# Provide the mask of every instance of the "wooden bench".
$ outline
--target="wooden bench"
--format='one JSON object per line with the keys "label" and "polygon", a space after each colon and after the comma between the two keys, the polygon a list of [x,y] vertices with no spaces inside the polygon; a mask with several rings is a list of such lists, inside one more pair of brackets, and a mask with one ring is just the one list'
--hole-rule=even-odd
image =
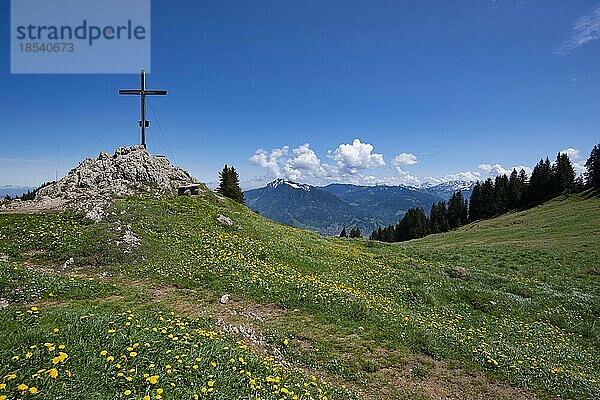
{"label": "wooden bench", "polygon": [[199,195],[200,193],[200,185],[198,184],[190,184],[188,185],[182,185],[178,187],[178,196],[188,196]]}

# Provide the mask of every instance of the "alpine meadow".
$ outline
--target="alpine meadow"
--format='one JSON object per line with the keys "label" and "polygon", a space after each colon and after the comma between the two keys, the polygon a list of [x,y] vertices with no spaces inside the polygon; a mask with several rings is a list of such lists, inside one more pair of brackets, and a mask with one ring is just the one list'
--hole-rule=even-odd
{"label": "alpine meadow", "polygon": [[337,0],[168,1],[164,0],[8,0],[1,3],[0,96],[0,400],[600,400],[600,25],[600,0],[542,1],[505,0],[408,2]]}

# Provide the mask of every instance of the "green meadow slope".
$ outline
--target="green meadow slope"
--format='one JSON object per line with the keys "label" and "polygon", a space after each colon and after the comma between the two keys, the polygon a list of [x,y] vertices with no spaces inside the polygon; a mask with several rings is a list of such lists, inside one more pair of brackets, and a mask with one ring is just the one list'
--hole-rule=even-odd
{"label": "green meadow slope", "polygon": [[[600,334],[597,320],[600,313],[600,200],[577,197],[557,199],[536,208],[469,225],[457,231],[403,244],[387,244],[325,237],[276,224],[209,192],[199,197],[163,198],[126,198],[118,200],[103,222],[95,224],[71,214],[0,215],[0,385],[0,398],[122,398],[157,399],[232,398],[291,399],[318,398],[554,398],[592,399],[600,397]],[[227,292],[232,299],[222,305],[218,299]],[[230,218],[233,224],[219,223],[220,215]]]}

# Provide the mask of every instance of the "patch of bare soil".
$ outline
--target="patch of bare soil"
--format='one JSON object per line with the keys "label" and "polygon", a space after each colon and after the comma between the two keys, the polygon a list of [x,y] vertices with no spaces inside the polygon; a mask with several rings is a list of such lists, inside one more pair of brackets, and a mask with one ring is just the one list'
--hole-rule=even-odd
{"label": "patch of bare soil", "polygon": [[[372,378],[385,382],[384,390],[390,394],[394,392],[404,392],[407,396],[422,397],[438,400],[481,400],[496,399],[500,400],[525,399],[538,400],[539,396],[525,389],[513,387],[503,383],[492,381],[481,372],[468,373],[458,368],[453,368],[443,361],[435,360],[426,355],[418,354],[404,365],[388,366],[372,373]],[[377,395],[369,395],[368,398],[382,398]]]}
{"label": "patch of bare soil", "polygon": [[189,317],[209,318],[215,321],[215,328],[238,338],[255,351],[273,356],[282,363],[286,363],[279,351],[276,347],[269,345],[262,330],[259,325],[265,322],[273,322],[286,312],[275,305],[266,305],[251,303],[234,298],[230,298],[225,304],[219,303],[219,298],[210,293],[204,293],[189,289],[182,289],[172,285],[163,285],[150,287],[150,293],[152,297],[152,301],[164,303],[173,309]]}
{"label": "patch of bare soil", "polygon": [[0,213],[21,214],[27,214],[44,213],[60,211],[66,209],[69,203],[68,200],[56,198],[45,198],[39,201],[31,200],[24,201],[18,200],[14,200],[8,203],[6,203],[0,206]]}

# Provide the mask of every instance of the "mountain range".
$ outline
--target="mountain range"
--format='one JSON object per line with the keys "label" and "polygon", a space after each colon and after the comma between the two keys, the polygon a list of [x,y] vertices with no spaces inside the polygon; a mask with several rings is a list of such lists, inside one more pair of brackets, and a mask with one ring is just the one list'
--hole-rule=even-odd
{"label": "mountain range", "polygon": [[25,193],[35,190],[35,187],[24,186],[2,185],[4,186],[0,186],[0,198],[4,198],[7,195],[11,197],[20,196]]}
{"label": "mountain range", "polygon": [[418,187],[381,185],[375,186],[364,186],[348,184],[332,184],[322,187],[313,186],[282,179],[278,179],[261,188],[245,191],[246,205],[251,209],[270,219],[294,227],[315,231],[325,235],[336,235],[344,228],[358,227],[364,234],[368,234],[377,227],[397,223],[409,208],[422,207],[428,212],[432,204],[441,201],[447,201],[454,191],[461,190],[465,196],[469,198],[474,182],[454,181],[435,185]]}

